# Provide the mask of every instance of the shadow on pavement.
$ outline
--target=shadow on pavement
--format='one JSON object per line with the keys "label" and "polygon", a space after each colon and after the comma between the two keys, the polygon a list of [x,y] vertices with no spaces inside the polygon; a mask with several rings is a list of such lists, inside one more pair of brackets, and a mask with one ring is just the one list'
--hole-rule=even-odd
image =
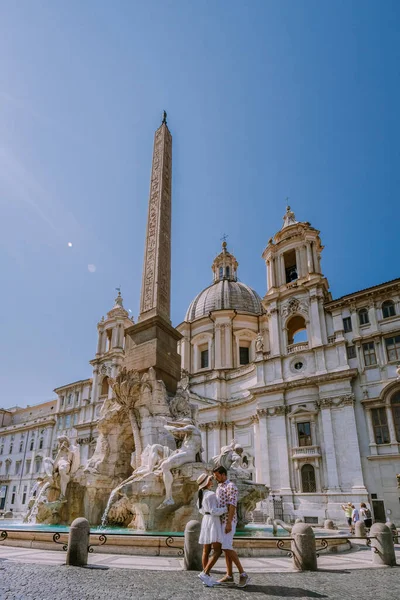
{"label": "shadow on pavement", "polygon": [[245,588],[241,588],[247,592],[256,592],[271,596],[276,596],[282,598],[328,598],[328,595],[320,594],[316,592],[302,588],[294,587],[276,586],[272,586],[254,585],[250,584]]}

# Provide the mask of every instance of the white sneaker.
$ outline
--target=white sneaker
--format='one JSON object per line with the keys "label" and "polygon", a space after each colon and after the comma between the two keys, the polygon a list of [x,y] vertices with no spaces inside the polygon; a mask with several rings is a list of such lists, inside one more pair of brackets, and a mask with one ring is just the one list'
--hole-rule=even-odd
{"label": "white sneaker", "polygon": [[199,579],[204,583],[202,584],[206,585],[207,587],[211,587],[215,585],[215,580],[203,571],[198,575]]}

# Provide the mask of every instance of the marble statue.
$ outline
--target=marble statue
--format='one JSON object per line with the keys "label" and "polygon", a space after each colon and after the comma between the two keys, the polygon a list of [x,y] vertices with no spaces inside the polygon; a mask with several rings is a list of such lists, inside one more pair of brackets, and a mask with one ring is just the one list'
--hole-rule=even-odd
{"label": "marble statue", "polygon": [[255,343],[256,352],[259,353],[263,352],[264,345],[262,333],[258,333]]}
{"label": "marble statue", "polygon": [[214,456],[211,460],[211,468],[215,468],[222,465],[228,471],[230,476],[234,475],[238,478],[245,479],[251,479],[251,474],[247,469],[243,467],[242,458],[243,449],[241,445],[237,443],[234,438],[229,445],[222,447],[219,455]]}
{"label": "marble statue", "polygon": [[243,465],[243,457],[242,459],[243,449],[240,444],[235,444],[233,450],[231,457],[232,457],[232,463],[230,469],[231,473],[233,472],[237,477],[245,479],[251,479],[251,474]]}
{"label": "marble statue", "polygon": [[200,430],[196,427],[190,419],[187,418],[182,420],[179,426],[165,425],[165,428],[178,440],[182,442],[180,447],[168,457],[162,460],[159,466],[159,470],[162,474],[165,488],[165,498],[159,508],[175,504],[174,500],[172,496],[172,486],[173,480],[172,469],[177,469],[188,463],[194,463],[201,459],[202,446]]}
{"label": "marble statue", "polygon": [[80,465],[80,452],[79,445],[73,445],[67,436],[62,435],[57,438],[58,444],[58,450],[54,461],[50,457],[46,457],[43,462],[46,474],[55,481],[59,478],[60,488],[60,496],[59,500],[66,501],[66,494],[67,486],[71,478],[77,471]]}

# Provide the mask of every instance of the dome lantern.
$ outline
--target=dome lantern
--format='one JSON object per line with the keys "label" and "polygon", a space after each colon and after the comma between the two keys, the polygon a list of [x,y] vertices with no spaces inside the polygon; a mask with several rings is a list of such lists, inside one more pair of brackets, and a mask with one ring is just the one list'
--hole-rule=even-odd
{"label": "dome lantern", "polygon": [[231,253],[227,251],[227,242],[223,240],[222,247],[222,251],[214,260],[212,265],[213,277],[214,282],[220,281],[225,279],[229,281],[237,281],[237,273],[238,263],[235,257]]}

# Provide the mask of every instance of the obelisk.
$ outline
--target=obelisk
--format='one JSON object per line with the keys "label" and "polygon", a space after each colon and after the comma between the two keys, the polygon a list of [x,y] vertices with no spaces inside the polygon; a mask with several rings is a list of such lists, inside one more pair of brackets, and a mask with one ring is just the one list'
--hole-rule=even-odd
{"label": "obelisk", "polygon": [[182,335],[172,327],[170,319],[171,257],[171,213],[172,169],[172,137],[167,125],[165,110],[160,128],[155,131],[146,235],[140,307],[138,322],[126,331],[127,337],[125,364],[127,368],[145,372],[150,366],[155,369],[157,378],[163,380],[169,392],[174,393],[181,374],[181,361],[177,349],[177,342]]}
{"label": "obelisk", "polygon": [[172,170],[172,137],[167,125],[165,110],[164,117],[161,125],[155,133],[153,155],[145,248],[139,322],[158,315],[170,323],[170,296],[171,274],[171,192]]}

